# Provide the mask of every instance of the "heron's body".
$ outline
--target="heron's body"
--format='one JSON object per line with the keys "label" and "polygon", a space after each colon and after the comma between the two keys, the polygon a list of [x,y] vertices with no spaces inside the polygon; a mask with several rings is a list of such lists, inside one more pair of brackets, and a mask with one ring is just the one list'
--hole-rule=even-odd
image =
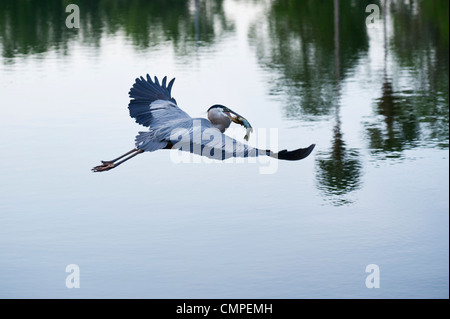
{"label": "heron's body", "polygon": [[[246,119],[222,105],[214,105],[208,109],[208,119],[202,118],[193,118],[179,108],[175,100],[171,95],[171,89],[175,78],[166,85],[166,76],[160,83],[156,76],[154,82],[147,74],[147,80],[142,77],[137,79],[129,93],[131,100],[129,104],[130,115],[139,124],[149,127],[148,131],[142,131],[136,136],[135,143],[136,148],[114,160],[105,162],[101,165],[94,167],[93,171],[104,171],[116,167],[125,161],[141,153],[165,149],[175,148],[218,160],[222,160],[232,157],[251,157],[263,155],[288,160],[299,160],[309,155],[314,147],[314,143],[309,148],[289,152],[285,150],[274,154],[269,150],[259,150],[223,134],[233,121],[243,125],[247,128],[247,139],[251,127]],[[119,162],[118,160],[128,155],[130,156]]]}

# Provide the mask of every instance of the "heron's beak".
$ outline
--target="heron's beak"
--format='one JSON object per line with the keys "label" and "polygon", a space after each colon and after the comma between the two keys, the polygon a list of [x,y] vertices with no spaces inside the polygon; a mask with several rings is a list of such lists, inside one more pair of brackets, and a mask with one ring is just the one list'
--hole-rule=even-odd
{"label": "heron's beak", "polygon": [[247,128],[251,128],[251,126],[246,118],[227,108],[227,109],[224,110],[224,112],[230,119],[230,120]]}

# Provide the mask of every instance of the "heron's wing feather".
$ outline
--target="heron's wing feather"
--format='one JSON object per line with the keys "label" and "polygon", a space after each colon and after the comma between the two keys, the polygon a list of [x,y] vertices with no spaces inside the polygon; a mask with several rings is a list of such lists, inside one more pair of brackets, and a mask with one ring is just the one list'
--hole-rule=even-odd
{"label": "heron's wing feather", "polygon": [[177,148],[181,150],[218,160],[223,160],[234,157],[241,157],[245,158],[249,157],[268,156],[282,160],[295,161],[305,158],[311,153],[315,146],[315,143],[306,148],[302,148],[292,151],[283,150],[277,153],[270,150],[262,150],[236,140],[222,133],[216,128],[206,119],[191,119],[183,122],[175,129],[171,131],[170,136],[166,134],[166,140],[173,144],[173,148]]}
{"label": "heron's wing feather", "polygon": [[152,152],[153,151],[161,149],[167,146],[168,142],[164,140],[159,140],[161,139],[157,136],[156,136],[154,131],[150,130],[149,132],[141,132],[136,136],[135,141],[136,148],[140,149],[140,150]]}
{"label": "heron's wing feather", "polygon": [[[219,160],[223,160],[234,157],[256,157],[259,155],[265,155],[266,152],[253,147],[248,145],[228,136],[214,128],[209,131],[211,132],[205,131],[203,133],[202,150],[202,155],[211,158]],[[215,130],[219,133],[213,131]]]}
{"label": "heron's wing feather", "polygon": [[133,86],[130,90],[129,95],[131,99],[128,107],[131,117],[135,118],[136,122],[141,125],[154,127],[156,125],[172,120],[188,119],[191,117],[178,107],[175,99],[171,95],[171,90],[175,79],[172,79],[166,87],[167,77],[164,77],[161,84],[156,76],[153,82],[148,74],[146,80],[143,77],[137,78]]}
{"label": "heron's wing feather", "polygon": [[238,141],[222,133],[209,122],[205,119],[193,119],[189,122],[187,121],[183,123],[183,126],[178,128],[171,133],[170,140],[174,147],[181,150],[218,160],[223,160],[234,157],[255,157],[259,155],[267,155],[267,151],[260,150]]}
{"label": "heron's wing feather", "polygon": [[152,129],[148,132],[140,132],[136,139],[136,148],[146,151],[153,151],[164,148],[170,143],[171,147],[184,151],[196,154],[217,160],[223,160],[234,157],[255,157],[265,155],[282,160],[295,161],[305,158],[311,153],[315,146],[315,143],[306,148],[302,148],[292,151],[283,150],[275,153],[270,150],[262,150],[238,141],[222,133],[207,120],[201,118],[189,119],[174,121],[169,125],[162,126],[156,129]]}

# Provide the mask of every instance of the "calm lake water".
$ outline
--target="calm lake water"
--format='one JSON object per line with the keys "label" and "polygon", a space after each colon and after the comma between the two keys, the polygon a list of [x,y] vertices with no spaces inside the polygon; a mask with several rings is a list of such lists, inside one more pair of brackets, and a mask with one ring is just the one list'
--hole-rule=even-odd
{"label": "calm lake water", "polygon": [[[7,1],[0,1],[0,139],[3,151],[0,172],[0,298],[449,298],[449,102],[448,1],[319,1],[252,0],[181,1],[74,1],[80,8],[80,28],[66,28],[66,1]],[[272,149],[294,149],[316,143],[315,151],[303,161],[232,161],[208,163],[195,156],[179,164],[177,151],[146,153],[107,173],[91,173],[92,167],[132,149],[136,132],[145,130],[128,115],[128,92],[136,77],[147,74],[176,79],[172,92],[180,107],[194,117],[204,117],[209,106],[220,102],[246,117],[255,128],[249,145],[269,144]],[[66,287],[66,265],[78,264],[80,289]],[[378,274],[365,271],[370,263],[378,266],[380,288],[366,288],[366,277]],[[237,126],[229,133],[242,141],[246,130]]]}

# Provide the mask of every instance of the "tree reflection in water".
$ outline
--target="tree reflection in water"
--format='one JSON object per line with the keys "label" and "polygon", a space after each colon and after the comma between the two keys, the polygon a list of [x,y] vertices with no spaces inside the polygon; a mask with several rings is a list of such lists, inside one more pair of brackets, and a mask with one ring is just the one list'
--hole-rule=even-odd
{"label": "tree reflection in water", "polygon": [[72,41],[76,41],[90,48],[94,52],[100,47],[102,38],[123,33],[128,41],[138,50],[147,50],[151,47],[164,46],[171,46],[178,57],[185,57],[194,54],[198,46],[212,46],[228,33],[234,31],[234,23],[227,19],[223,7],[223,0],[197,0],[193,1],[185,0],[138,0],[98,1],[80,0],[76,2],[80,9],[80,29],[68,29],[65,24],[66,15],[65,11],[66,1],[46,0],[37,1],[15,0],[0,1],[0,36],[2,55],[6,63],[13,63],[14,57],[44,53],[53,50],[60,54],[66,55],[70,54],[70,46]]}
{"label": "tree reflection in water", "polygon": [[347,147],[344,141],[341,129],[340,106],[341,79],[340,76],[340,59],[339,0],[334,0],[334,49],[336,73],[337,101],[335,113],[335,125],[333,130],[332,145],[331,150],[319,152],[316,157],[316,161],[318,188],[322,193],[326,199],[335,205],[340,205],[352,203],[351,199],[346,195],[358,188],[361,183],[361,170],[362,166],[358,149],[352,149]]}
{"label": "tree reflection in water", "polygon": [[[265,76],[269,78],[269,95],[281,101],[283,117],[288,120],[315,121],[330,121],[331,145],[329,149],[317,148],[316,159],[317,187],[324,198],[337,205],[351,202],[352,192],[362,186],[363,162],[361,158],[361,148],[367,149],[371,160],[376,161],[392,158],[403,158],[406,150],[418,148],[433,148],[448,149],[449,140],[448,79],[449,65],[448,36],[448,1],[423,0],[419,1],[378,1],[366,0],[356,1],[270,0],[264,3],[248,0],[249,5],[257,8],[264,7],[263,13],[249,22],[248,41]],[[18,0],[0,0],[0,44],[3,64],[12,64],[32,56],[40,56],[50,52],[69,56],[73,43],[86,47],[94,55],[99,52],[103,39],[112,36],[123,36],[135,50],[147,52],[160,47],[172,49],[178,62],[188,62],[202,50],[211,51],[230,34],[235,33],[235,21],[229,18],[224,7],[224,0],[159,0],[77,1],[82,16],[80,30],[66,29],[65,22],[67,1],[49,0],[36,1]],[[359,148],[349,147],[342,130],[341,105],[341,84],[351,77],[362,61],[369,58],[369,38],[365,21],[367,14],[365,10],[368,4],[379,5],[383,14],[384,56],[383,76],[373,80],[378,90],[372,104],[373,116],[366,117],[362,123],[363,139]]]}

